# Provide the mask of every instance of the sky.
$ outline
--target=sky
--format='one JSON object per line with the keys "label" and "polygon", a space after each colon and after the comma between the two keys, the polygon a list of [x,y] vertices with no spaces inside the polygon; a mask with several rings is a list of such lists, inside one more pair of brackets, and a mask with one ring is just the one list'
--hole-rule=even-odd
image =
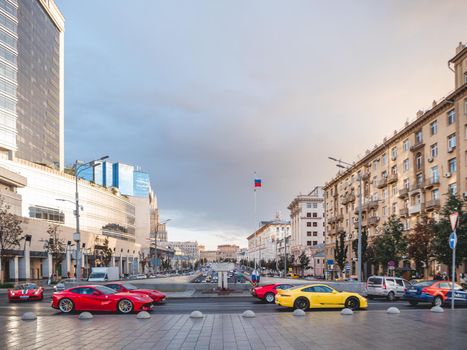
{"label": "sky", "polygon": [[[385,0],[377,1],[272,1],[240,1],[79,0],[55,0],[65,18],[65,156],[67,163],[77,159],[89,160],[108,154],[112,160],[135,165],[150,173],[152,186],[156,193],[162,220],[170,219],[168,230],[169,240],[196,240],[211,250],[219,244],[233,243],[246,246],[246,238],[256,227],[259,220],[273,219],[278,212],[283,219],[290,217],[287,207],[296,195],[310,192],[315,186],[322,185],[336,174],[337,168],[326,157],[333,156],[352,163],[416,115],[417,110],[428,109],[432,101],[448,94],[454,87],[454,77],[447,65],[460,41],[467,41],[467,2],[462,0],[428,1]],[[264,182],[257,194],[257,208],[255,216],[253,188],[254,171]]]}

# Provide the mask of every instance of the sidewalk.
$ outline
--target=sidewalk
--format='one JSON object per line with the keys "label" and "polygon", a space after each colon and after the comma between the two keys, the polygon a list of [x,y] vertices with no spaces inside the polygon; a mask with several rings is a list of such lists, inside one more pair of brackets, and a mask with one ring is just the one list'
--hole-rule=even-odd
{"label": "sidewalk", "polygon": [[151,319],[142,320],[136,319],[135,315],[97,315],[91,320],[84,321],[78,320],[76,315],[63,315],[39,317],[36,321],[21,321],[19,317],[0,317],[0,348],[29,350],[34,349],[162,349],[166,350],[183,349],[236,349],[240,350],[315,349],[343,350],[372,349],[421,349],[425,350],[458,349],[465,347],[466,336],[467,308],[453,311],[447,310],[439,315],[428,310],[410,310],[397,315],[389,315],[384,311],[374,311],[358,312],[351,316],[341,316],[338,311],[313,311],[300,318],[288,313],[259,314],[254,318],[244,318],[240,315],[225,314],[207,315],[201,319],[192,319],[187,315],[164,315],[153,313]]}

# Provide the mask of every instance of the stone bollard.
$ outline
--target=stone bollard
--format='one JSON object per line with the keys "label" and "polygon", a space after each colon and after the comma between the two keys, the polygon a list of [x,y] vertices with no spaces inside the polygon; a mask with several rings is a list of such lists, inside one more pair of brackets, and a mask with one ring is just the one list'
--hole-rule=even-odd
{"label": "stone bollard", "polygon": [[342,308],[341,315],[353,315],[353,310],[352,310],[348,308],[344,308],[343,310]]}
{"label": "stone bollard", "polygon": [[305,311],[300,309],[297,309],[293,311],[293,315],[296,316],[304,316],[306,315]]}
{"label": "stone bollard", "polygon": [[194,311],[190,314],[190,318],[202,318],[204,317],[202,313],[203,312],[198,311]]}
{"label": "stone bollard", "polygon": [[36,320],[37,318],[36,314],[33,312],[26,312],[22,315],[21,319],[27,321],[32,320]]}
{"label": "stone bollard", "polygon": [[441,307],[439,306],[435,306],[433,307],[432,307],[430,311],[436,313],[443,313],[444,311],[445,310]]}
{"label": "stone bollard", "polygon": [[400,310],[398,308],[394,307],[391,307],[387,309],[387,314],[400,314]]}
{"label": "stone bollard", "polygon": [[255,317],[255,313],[251,310],[247,310],[242,313],[242,317],[247,318],[253,318]]}
{"label": "stone bollard", "polygon": [[93,315],[89,312],[81,312],[78,317],[78,319],[83,320],[89,320],[93,318]]}
{"label": "stone bollard", "polygon": [[151,318],[151,315],[146,311],[140,311],[136,316],[137,319],[147,319]]}

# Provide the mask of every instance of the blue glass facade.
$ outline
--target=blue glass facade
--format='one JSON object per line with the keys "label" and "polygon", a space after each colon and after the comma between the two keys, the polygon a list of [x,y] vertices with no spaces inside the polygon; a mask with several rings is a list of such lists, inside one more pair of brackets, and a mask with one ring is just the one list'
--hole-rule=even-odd
{"label": "blue glass facade", "polygon": [[150,187],[150,183],[149,174],[142,172],[138,171],[134,171],[134,184],[133,186],[134,196],[141,197],[145,197],[149,195]]}
{"label": "blue glass facade", "polygon": [[122,194],[126,195],[133,196],[134,190],[133,192],[134,175],[133,177],[134,171],[134,167],[132,166],[120,163],[113,163],[113,185],[119,189]]}

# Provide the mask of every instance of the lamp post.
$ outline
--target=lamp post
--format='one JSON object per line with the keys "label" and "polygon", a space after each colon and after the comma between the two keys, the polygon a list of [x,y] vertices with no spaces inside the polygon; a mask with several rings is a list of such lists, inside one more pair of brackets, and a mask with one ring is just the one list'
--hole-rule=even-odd
{"label": "lamp post", "polygon": [[[362,175],[360,171],[358,174],[359,187],[358,194],[358,239],[357,262],[357,275],[359,284],[362,280],[362,238],[361,240],[362,232]],[[336,165],[337,167],[349,170],[353,165],[353,164],[345,162],[339,159],[332,157],[327,158],[337,163]]]}
{"label": "lamp post", "polygon": [[[73,239],[76,243],[76,256],[77,262],[76,277],[76,281],[79,282],[81,275],[81,267],[80,244],[80,216],[79,212],[80,208],[79,202],[78,179],[81,172],[87,169],[96,167],[101,164],[99,162],[109,158],[109,156],[103,156],[101,158],[84,163],[84,162],[76,160],[73,166],[74,173],[75,179],[75,207],[76,227],[76,231],[73,235]],[[64,199],[56,199],[62,201],[69,201]]]}

